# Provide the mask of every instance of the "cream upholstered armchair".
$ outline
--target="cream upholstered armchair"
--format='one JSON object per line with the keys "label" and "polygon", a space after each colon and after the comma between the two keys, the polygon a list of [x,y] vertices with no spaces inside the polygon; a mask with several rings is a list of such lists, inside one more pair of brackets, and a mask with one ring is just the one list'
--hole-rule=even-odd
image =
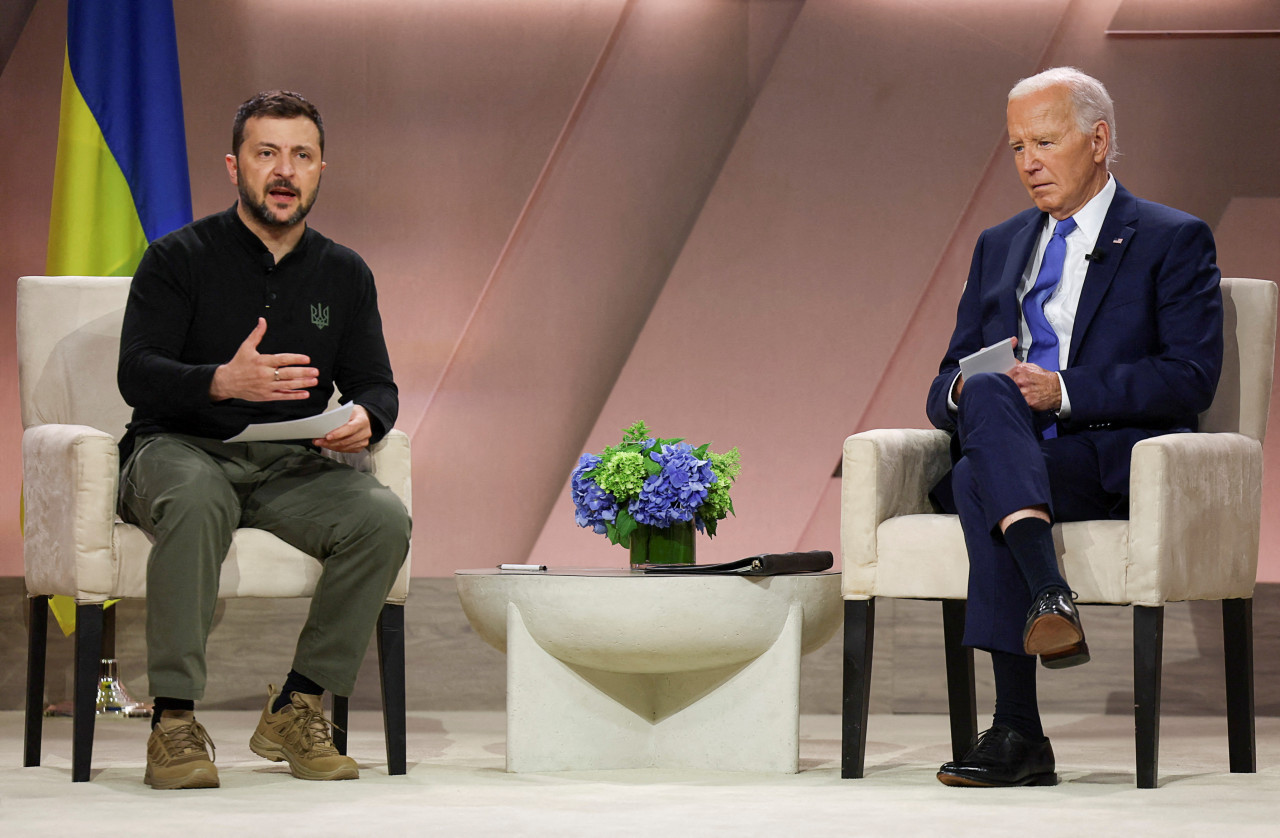
{"label": "cream upholstered armchair", "polygon": [[[1126,521],[1086,521],[1054,525],[1054,535],[1064,574],[1082,602],[1133,606],[1137,786],[1156,786],[1164,603],[1189,600],[1222,600],[1230,771],[1255,771],[1252,629],[1252,598],[1258,558],[1261,509],[1262,452],[1272,384],[1278,289],[1271,281],[1224,278],[1225,352],[1223,371],[1214,402],[1200,420],[1200,433],[1166,435],[1142,441],[1134,447],[1130,483],[1130,518]],[[842,544],[845,611],[842,777],[863,776],[876,597],[941,600],[953,754],[959,760],[977,732],[972,650],[961,647],[969,560],[957,516],[937,514],[926,495],[950,466],[947,433],[930,430],[877,430],[854,435],[845,440],[842,485]]]}
{"label": "cream upholstered armchair", "polygon": [[[109,599],[146,596],[146,563],[151,543],[145,532],[118,519],[115,513],[119,464],[117,443],[131,414],[115,386],[121,324],[130,282],[128,277],[20,277],[17,292],[17,332],[21,412],[23,424],[24,564],[30,616],[24,765],[40,764],[48,606],[49,595],[73,596],[78,606],[75,651],[72,780],[89,780],[103,621],[103,603]],[[262,530],[239,529],[221,569],[220,597],[308,597],[313,593],[321,563]],[[402,775],[406,769],[403,607],[408,591],[410,561],[408,556],[380,617],[377,633],[389,772]],[[335,455],[372,474],[411,507],[410,451],[407,435],[395,429],[369,451],[356,455]],[[338,726],[346,728],[347,697],[334,697],[333,715]],[[335,731],[335,742],[345,752],[346,732]]]}

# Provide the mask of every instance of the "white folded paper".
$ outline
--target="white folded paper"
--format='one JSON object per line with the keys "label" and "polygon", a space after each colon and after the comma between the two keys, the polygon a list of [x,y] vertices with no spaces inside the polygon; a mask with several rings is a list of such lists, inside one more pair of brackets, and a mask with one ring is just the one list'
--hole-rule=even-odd
{"label": "white folded paper", "polygon": [[224,441],[226,442],[281,441],[285,440],[318,439],[349,421],[355,405],[351,402],[326,412],[307,418],[270,423],[251,424],[238,434]]}
{"label": "white folded paper", "polygon": [[962,374],[966,380],[980,373],[1006,373],[1016,365],[1017,361],[1013,353],[1013,338],[1011,337],[992,345],[983,348],[959,361]]}

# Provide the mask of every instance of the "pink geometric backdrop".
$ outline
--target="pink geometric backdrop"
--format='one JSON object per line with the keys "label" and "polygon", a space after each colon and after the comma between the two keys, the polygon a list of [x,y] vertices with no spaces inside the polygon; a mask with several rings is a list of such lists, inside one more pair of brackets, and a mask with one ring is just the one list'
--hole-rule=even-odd
{"label": "pink geometric backdrop", "polygon": [[[1280,279],[1280,21],[1271,3],[1114,0],[461,0],[254,0],[176,5],[195,214],[219,211],[235,200],[222,165],[234,106],[261,88],[295,88],[319,104],[326,121],[328,170],[312,224],[363,255],[374,271],[402,401],[400,421],[414,444],[415,576],[444,576],[459,568],[528,561],[557,565],[619,565],[625,553],[574,526],[566,479],[582,450],[598,451],[641,417],[659,434],[741,448],[744,470],[734,493],[737,513],[698,554],[708,562],[768,551],[837,547],[839,481],[832,478],[845,435],[873,427],[924,427],[923,393],[945,345],[977,232],[1027,206],[1004,145],[1004,99],[1012,83],[1049,65],[1074,64],[1106,81],[1117,103],[1121,158],[1112,171],[1131,191],[1198,214],[1215,228],[1223,275]],[[43,273],[57,125],[66,4],[38,0],[0,77],[0,284],[0,422],[9,429],[0,459],[0,575],[21,575],[19,418],[13,344],[13,285],[19,275]],[[1260,581],[1280,581],[1280,438],[1269,436]]]}

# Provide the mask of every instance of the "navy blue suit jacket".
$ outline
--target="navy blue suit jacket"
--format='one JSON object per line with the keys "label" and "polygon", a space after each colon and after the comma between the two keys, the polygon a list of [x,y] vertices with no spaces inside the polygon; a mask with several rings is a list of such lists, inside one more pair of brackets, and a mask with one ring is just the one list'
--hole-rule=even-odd
{"label": "navy blue suit jacket", "polygon": [[[1097,446],[1103,488],[1127,496],[1131,448],[1139,440],[1162,433],[1196,430],[1198,415],[1211,404],[1220,373],[1223,349],[1220,279],[1212,233],[1204,222],[1184,212],[1137,198],[1119,184],[1096,243],[1101,256],[1090,264],[1079,300],[1067,364],[1060,373],[1070,398],[1071,416],[1060,424],[1060,433],[1089,433]],[[1018,333],[1017,287],[1031,257],[1045,214],[1033,208],[983,232],[978,240],[949,348],[929,391],[926,413],[937,428],[954,431],[954,420],[947,407],[948,393],[957,372],[959,358]]]}

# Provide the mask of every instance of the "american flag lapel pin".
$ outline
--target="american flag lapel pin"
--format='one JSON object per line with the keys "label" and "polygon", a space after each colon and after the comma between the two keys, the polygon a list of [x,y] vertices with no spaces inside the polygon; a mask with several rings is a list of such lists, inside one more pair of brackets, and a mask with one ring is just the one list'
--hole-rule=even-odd
{"label": "american flag lapel pin", "polygon": [[1113,244],[1117,245],[1122,244],[1124,239],[1122,238],[1117,238],[1113,240]]}

